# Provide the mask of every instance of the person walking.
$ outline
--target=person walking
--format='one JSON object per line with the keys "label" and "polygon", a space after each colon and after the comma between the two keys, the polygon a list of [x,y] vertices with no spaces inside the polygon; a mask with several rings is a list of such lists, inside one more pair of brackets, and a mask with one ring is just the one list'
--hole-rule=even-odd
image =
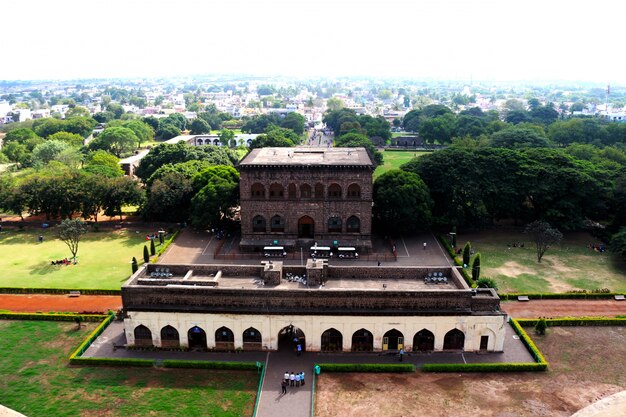
{"label": "person walking", "polygon": [[295,376],[293,372],[291,372],[290,375],[289,379],[290,383],[290,386],[293,387],[294,387],[295,383]]}
{"label": "person walking", "polygon": [[289,378],[289,372],[287,371],[285,371],[283,378],[283,380],[287,381],[288,384]]}
{"label": "person walking", "polygon": [[287,393],[287,381],[283,379],[281,382],[282,395]]}
{"label": "person walking", "polygon": [[427,244],[427,242],[424,242],[423,245],[423,250],[426,250]]}
{"label": "person walking", "polygon": [[298,357],[302,355],[301,354],[302,348],[300,343],[298,343],[297,346],[297,355]]}
{"label": "person walking", "polygon": [[301,370],[300,375],[301,386],[304,386],[305,384],[305,373],[306,372],[302,371]]}
{"label": "person walking", "polygon": [[295,375],[296,387],[300,387],[301,377],[300,373],[298,373]]}
{"label": "person walking", "polygon": [[399,361],[402,362],[403,360],[404,350],[402,349],[400,349],[399,354]]}

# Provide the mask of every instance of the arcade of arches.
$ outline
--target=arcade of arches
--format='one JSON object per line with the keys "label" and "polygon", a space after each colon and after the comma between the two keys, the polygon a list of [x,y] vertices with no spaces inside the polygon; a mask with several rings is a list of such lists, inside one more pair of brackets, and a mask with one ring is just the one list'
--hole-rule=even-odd
{"label": "arcade of arches", "polygon": [[[501,351],[504,341],[502,317],[494,317],[491,323],[485,321],[468,324],[471,318],[465,317],[465,326],[459,326],[459,317],[436,318],[429,317],[428,323],[419,323],[420,317],[393,318],[393,325],[385,318],[377,317],[381,323],[373,323],[357,317],[342,317],[346,322],[337,322],[337,317],[325,316],[273,316],[263,317],[256,315],[241,315],[236,321],[232,316],[189,314],[185,316],[197,316],[192,320],[181,320],[178,324],[173,320],[166,320],[167,313],[134,312],[132,320],[127,318],[127,341],[129,345],[144,346],[154,346],[168,348],[186,346],[192,349],[234,350],[240,348],[246,350],[259,350],[294,349],[299,342],[303,350],[335,352],[362,352],[392,350],[421,351]],[[401,319],[405,319],[405,323],[397,323]]]}

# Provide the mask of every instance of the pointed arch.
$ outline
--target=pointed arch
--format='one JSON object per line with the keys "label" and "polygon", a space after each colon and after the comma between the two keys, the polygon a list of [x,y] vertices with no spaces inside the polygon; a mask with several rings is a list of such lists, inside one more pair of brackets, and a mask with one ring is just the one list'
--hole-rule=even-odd
{"label": "pointed arch", "polygon": [[324,331],[321,336],[321,351],[326,352],[334,352],[339,351],[340,353],[343,349],[343,338],[342,334],[336,328],[331,328]]}
{"label": "pointed arch", "polygon": [[328,198],[331,199],[340,199],[342,196],[342,189],[340,185],[336,183],[333,183],[329,185],[328,190]]}
{"label": "pointed arch", "polygon": [[216,349],[229,350],[234,350],[234,335],[232,331],[228,327],[222,326],[215,331],[215,339]]}
{"label": "pointed arch", "polygon": [[351,199],[356,199],[360,198],[361,194],[361,189],[359,185],[355,183],[348,185],[347,193],[347,197]]}
{"label": "pointed arch", "polygon": [[445,334],[444,338],[444,342],[443,349],[446,350],[463,350],[464,348],[465,336],[463,332],[458,329],[453,329]]}
{"label": "pointed arch", "polygon": [[142,325],[138,325],[134,330],[135,346],[153,346],[152,338],[152,334],[150,330],[146,326]]}
{"label": "pointed arch", "polygon": [[262,233],[266,232],[267,229],[266,220],[263,216],[259,215],[258,215],[253,218],[252,225],[252,231],[256,233],[262,232]]}
{"label": "pointed arch", "polygon": [[203,329],[198,326],[194,326],[188,330],[188,341],[189,345],[188,345],[190,349],[200,349],[204,350],[207,349],[207,340],[206,333]]}
{"label": "pointed arch", "polygon": [[402,333],[398,330],[394,328],[386,332],[383,336],[383,350],[398,350],[404,348],[404,337]]}
{"label": "pointed arch", "polygon": [[434,349],[435,338],[433,333],[426,329],[423,329],[416,333],[413,339],[413,351],[433,351]]}
{"label": "pointed arch", "polygon": [[251,327],[245,330],[244,330],[242,339],[243,341],[243,350],[262,350],[262,338],[261,334],[256,328]]}
{"label": "pointed arch", "polygon": [[351,351],[373,351],[373,334],[369,331],[363,328],[362,328],[353,333],[352,338],[352,342]]}
{"label": "pointed arch", "polygon": [[271,218],[270,225],[270,231],[273,232],[284,232],[285,230],[285,218],[279,215],[276,215]]}
{"label": "pointed arch", "polygon": [[180,347],[180,340],[179,333],[172,325],[167,325],[162,328],[160,332],[161,342],[161,346],[166,348],[175,347]]}
{"label": "pointed arch", "polygon": [[361,227],[360,219],[355,216],[351,216],[347,219],[346,224],[346,232],[351,233],[360,233]]}

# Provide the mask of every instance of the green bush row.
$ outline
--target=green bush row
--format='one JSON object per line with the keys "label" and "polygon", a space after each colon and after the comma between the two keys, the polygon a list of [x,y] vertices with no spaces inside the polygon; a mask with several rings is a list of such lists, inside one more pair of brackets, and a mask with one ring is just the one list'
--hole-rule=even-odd
{"label": "green bush row", "polygon": [[178,230],[173,233],[171,237],[165,240],[163,245],[156,251],[157,259],[162,255],[167,248],[175,239],[178,235],[179,234],[179,230]]}
{"label": "green bush row", "polygon": [[88,289],[73,289],[51,288],[22,288],[0,287],[0,293],[9,294],[68,294],[72,291],[79,291],[83,295],[121,295],[121,290]]}
{"label": "green bush row", "polygon": [[[190,368],[213,369],[236,370],[257,370],[256,362],[227,362],[205,361],[177,360],[164,360],[162,366],[167,368]],[[264,366],[263,362],[260,366]]]}
{"label": "green bush row", "polygon": [[31,320],[54,321],[75,321],[77,317],[81,317],[81,320],[87,322],[99,322],[108,316],[104,315],[94,315],[86,314],[86,315],[67,313],[25,313],[3,312],[0,315],[0,319],[5,320]]}
{"label": "green bush row", "polygon": [[613,299],[615,295],[626,295],[625,293],[505,293],[503,294],[498,294],[502,300],[517,300],[517,296],[526,296],[530,299]]}
{"label": "green bush row", "polygon": [[[549,327],[554,326],[609,326],[626,325],[626,318],[620,317],[611,318],[609,317],[562,317],[564,318],[546,319],[546,321]],[[539,319],[517,319],[520,326],[527,327],[535,326]]]}
{"label": "green bush row", "polygon": [[79,346],[70,356],[70,363],[76,363],[72,360],[79,358],[88,348],[95,339],[102,333],[115,317],[114,315],[109,315],[101,324],[96,327],[90,334]]}
{"label": "green bush row", "polygon": [[[458,266],[463,266],[461,258],[456,255],[447,238],[443,235],[438,235],[437,237],[439,241],[444,247],[447,251],[449,255],[454,262]],[[465,269],[461,267],[460,272],[469,287],[471,288],[475,286],[475,284],[470,275]]]}
{"label": "green bush row", "polygon": [[528,335],[521,326],[518,320],[510,318],[510,322],[515,331],[529,351],[537,363],[546,365],[546,369],[548,364],[543,355]]}
{"label": "green bush row", "polygon": [[322,372],[355,372],[388,373],[415,372],[415,366],[411,364],[365,364],[361,363],[347,364],[339,364],[322,363],[318,364],[320,367]]}
{"label": "green bush row", "polygon": [[421,371],[428,372],[514,372],[537,371],[545,371],[547,368],[547,363],[471,363],[465,364],[424,364]]}
{"label": "green bush row", "polygon": [[140,359],[118,358],[90,358],[74,357],[70,359],[70,363],[74,365],[101,366],[124,366],[147,367],[151,367],[155,365],[155,360],[151,359]]}

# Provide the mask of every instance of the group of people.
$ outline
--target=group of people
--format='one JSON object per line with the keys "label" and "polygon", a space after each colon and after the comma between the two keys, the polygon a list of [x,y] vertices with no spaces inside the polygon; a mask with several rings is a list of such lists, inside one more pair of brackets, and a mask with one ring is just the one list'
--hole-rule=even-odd
{"label": "group of people", "polygon": [[75,264],[77,263],[76,259],[72,260],[72,259],[65,258],[61,260],[55,260],[51,261],[51,265],[68,265]]}
{"label": "group of people", "polygon": [[290,372],[285,371],[282,382],[281,383],[282,393],[285,394],[287,393],[287,386],[294,387],[299,387],[305,385],[305,374],[302,370],[298,373]]}
{"label": "group of people", "polygon": [[588,248],[598,252],[604,253],[606,250],[606,248],[604,244],[590,243],[591,244],[587,245]]}
{"label": "group of people", "polygon": [[512,242],[514,243],[509,243],[508,246],[509,250],[511,247],[516,248],[524,248],[524,242]]}

